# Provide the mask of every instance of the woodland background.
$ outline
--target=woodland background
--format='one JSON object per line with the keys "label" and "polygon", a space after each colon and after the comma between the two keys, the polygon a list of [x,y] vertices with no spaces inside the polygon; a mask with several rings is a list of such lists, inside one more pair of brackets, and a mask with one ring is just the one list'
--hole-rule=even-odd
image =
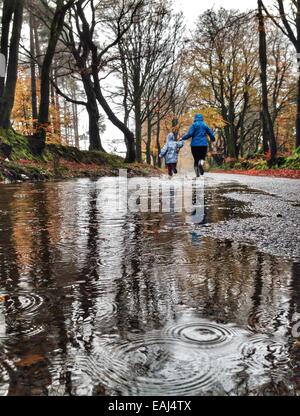
{"label": "woodland background", "polygon": [[[105,130],[106,118],[122,132],[126,149],[126,162],[148,163],[160,167],[161,163],[158,157],[168,132],[173,128],[182,136],[192,121],[195,113],[203,113],[207,123],[216,130],[217,146],[211,153],[211,162],[220,166],[224,165],[262,168],[273,166],[299,168],[300,124],[300,81],[297,58],[300,52],[300,0],[277,0],[265,2],[258,0],[257,9],[244,12],[238,10],[210,9],[198,17],[195,29],[187,28],[182,14],[173,12],[172,1],[166,0],[49,0],[1,0],[1,38],[0,51],[7,60],[7,78],[0,78],[0,151],[9,158],[14,142],[19,135],[29,140],[31,152],[42,155],[48,143],[81,148],[86,140],[90,151],[105,152],[100,137]],[[123,145],[112,137],[108,152],[118,153]],[[82,132],[82,121],[88,119],[88,131]]]}

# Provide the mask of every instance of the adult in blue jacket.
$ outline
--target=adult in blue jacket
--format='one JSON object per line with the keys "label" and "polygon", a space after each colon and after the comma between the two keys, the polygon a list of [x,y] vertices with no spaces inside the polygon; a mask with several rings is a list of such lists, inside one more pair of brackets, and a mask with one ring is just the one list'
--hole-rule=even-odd
{"label": "adult in blue jacket", "polygon": [[215,136],[213,132],[204,121],[204,116],[198,113],[195,117],[193,125],[190,128],[188,133],[182,137],[181,141],[185,141],[192,138],[191,147],[192,152],[194,159],[194,164],[195,170],[197,177],[204,174],[204,170],[203,166],[207,155],[208,149],[208,135],[212,142],[215,142]]}

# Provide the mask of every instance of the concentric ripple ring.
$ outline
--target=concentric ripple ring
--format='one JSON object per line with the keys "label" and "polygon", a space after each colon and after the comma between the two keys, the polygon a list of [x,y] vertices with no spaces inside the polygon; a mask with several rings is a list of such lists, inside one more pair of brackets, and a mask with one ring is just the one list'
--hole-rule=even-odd
{"label": "concentric ripple ring", "polygon": [[197,344],[198,347],[207,348],[212,348],[219,347],[231,342],[234,336],[236,335],[234,329],[229,327],[203,320],[200,321],[190,322],[175,325],[171,325],[167,327],[165,331],[166,335],[185,342],[191,344]]}
{"label": "concentric ripple ring", "polygon": [[180,395],[193,395],[208,389],[216,383],[218,375],[209,356],[204,351],[197,348],[191,348],[188,344],[172,338],[146,337],[137,337],[132,341],[114,345],[106,345],[104,354],[98,360],[95,356],[92,363],[83,365],[90,367],[85,369],[92,375],[105,381],[106,387],[125,395],[169,395],[173,396]]}

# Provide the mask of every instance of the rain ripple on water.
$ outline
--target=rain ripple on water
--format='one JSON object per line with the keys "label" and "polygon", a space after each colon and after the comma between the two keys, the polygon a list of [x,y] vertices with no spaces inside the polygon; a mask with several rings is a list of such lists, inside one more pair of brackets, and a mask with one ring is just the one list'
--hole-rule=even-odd
{"label": "rain ripple on water", "polygon": [[193,395],[212,386],[216,381],[217,375],[213,368],[209,358],[205,351],[198,351],[179,341],[172,338],[153,336],[146,337],[138,336],[127,342],[122,342],[118,345],[106,345],[105,352],[97,357],[93,357],[93,361],[88,363],[85,360],[85,367],[88,366],[92,376],[102,380],[107,389],[112,390],[122,395],[168,395],[172,396],[181,395]]}
{"label": "rain ripple on water", "polygon": [[40,312],[45,300],[43,297],[37,294],[30,293],[23,291],[21,291],[12,295],[8,294],[1,294],[1,298],[3,299],[2,303],[5,307],[5,315],[2,315],[0,322],[0,339],[7,339],[16,336],[32,337],[44,331],[44,326],[37,324],[34,320]]}
{"label": "rain ripple on water", "polygon": [[[287,352],[282,344],[267,336],[257,336],[250,332],[232,325],[221,324],[202,319],[192,319],[188,321],[169,325],[162,331],[155,331],[148,335],[143,335],[130,334],[129,340],[122,340],[118,337],[113,338],[99,338],[100,350],[88,357],[83,357],[79,360],[77,374],[88,374],[94,384],[100,379],[106,390],[118,395],[156,395],[183,396],[203,394],[214,391],[229,392],[234,389],[234,377],[239,373],[246,371],[249,377],[255,379],[257,375],[274,365],[281,366],[283,370],[288,371]],[[81,386],[84,382],[77,380]]]}
{"label": "rain ripple on water", "polygon": [[210,322],[206,320],[200,320],[195,322],[191,321],[184,323],[169,326],[166,330],[166,334],[175,338],[177,338],[188,343],[192,345],[195,344],[199,347],[205,349],[218,347],[222,347],[228,343],[230,343],[234,337],[238,336],[238,330],[233,327]]}

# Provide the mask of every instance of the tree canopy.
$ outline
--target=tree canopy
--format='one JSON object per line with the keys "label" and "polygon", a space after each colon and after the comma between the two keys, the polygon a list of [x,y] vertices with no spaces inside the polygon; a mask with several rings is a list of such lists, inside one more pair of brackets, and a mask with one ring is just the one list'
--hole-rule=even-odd
{"label": "tree canopy", "polygon": [[1,13],[0,68],[6,63],[5,75],[0,73],[0,128],[13,129],[35,140],[37,152],[42,152],[46,142],[56,142],[80,148],[84,137],[88,137],[89,149],[101,151],[110,148],[117,150],[122,146],[114,146],[115,138],[111,137],[111,144],[104,146],[102,136],[106,123],[111,123],[122,133],[126,150],[126,160],[160,164],[158,156],[167,133],[175,126],[180,136],[184,133],[196,112],[203,113],[207,123],[216,130],[218,140],[216,152],[223,160],[250,157],[259,153],[269,159],[272,164],[280,154],[290,153],[300,145],[300,80],[297,68],[297,56],[300,52],[300,1],[274,1],[270,7],[260,0],[256,9],[243,12],[237,10],[209,9],[198,18],[191,33],[186,27],[182,13],[173,12],[173,0],[55,0],[3,0]]}

